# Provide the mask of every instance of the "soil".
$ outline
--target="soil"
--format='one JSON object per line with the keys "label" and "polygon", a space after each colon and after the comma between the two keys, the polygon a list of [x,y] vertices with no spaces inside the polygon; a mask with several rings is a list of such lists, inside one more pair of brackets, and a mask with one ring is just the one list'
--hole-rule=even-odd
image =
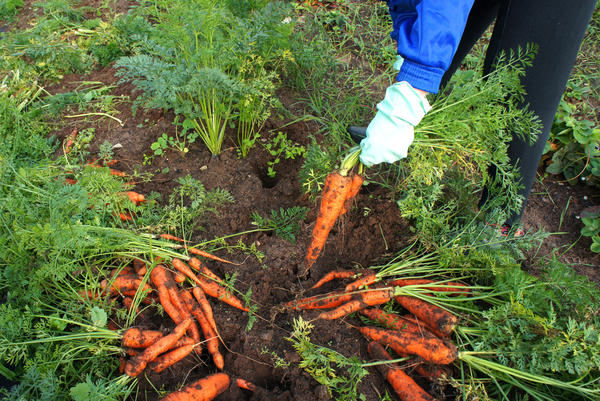
{"label": "soil", "polygon": [[[220,253],[221,257],[231,260],[234,264],[209,262],[210,268],[221,277],[237,273],[235,287],[243,293],[252,288],[252,301],[258,306],[257,320],[250,330],[245,330],[249,315],[216,300],[211,300],[222,340],[221,349],[225,358],[225,373],[254,382],[260,389],[253,393],[232,386],[215,400],[285,400],[308,401],[330,399],[326,388],[297,366],[301,359],[288,340],[294,318],[314,319],[318,313],[313,311],[293,312],[280,307],[287,301],[332,290],[341,284],[329,284],[315,292],[308,289],[322,276],[331,270],[373,265],[409,245],[409,223],[402,218],[389,193],[381,187],[363,186],[352,208],[333,229],[323,253],[308,275],[303,278],[303,258],[316,215],[316,205],[303,194],[297,175],[302,160],[284,160],[277,167],[275,181],[264,174],[269,155],[259,146],[254,148],[246,159],[239,159],[229,138],[221,154],[213,157],[201,143],[190,144],[187,155],[169,149],[164,157],[154,158],[151,164],[144,164],[144,154],[150,154],[150,146],[163,132],[174,136],[173,114],[157,110],[132,112],[130,100],[116,104],[122,125],[110,118],[65,119],[53,134],[62,140],[74,129],[95,128],[95,136],[91,150],[94,155],[104,141],[119,145],[114,154],[119,163],[113,168],[151,178],[137,180],[136,191],[146,194],[156,191],[166,198],[175,186],[177,178],[188,174],[197,179],[208,189],[221,188],[231,193],[236,202],[222,208],[217,215],[201,222],[202,229],[191,239],[198,242],[252,229],[251,211],[266,216],[274,209],[303,206],[310,209],[294,244],[269,233],[246,234],[227,240],[231,246],[241,240],[247,245],[254,244],[265,257],[260,259],[242,252]],[[549,237],[532,258],[558,249],[563,259],[594,280],[599,281],[600,256],[589,252],[589,240],[578,235],[582,225],[577,217],[583,209],[600,200],[599,190],[584,186],[571,187],[554,177],[547,177],[535,187],[522,224],[527,229],[566,233]],[[160,374],[146,373],[139,378],[138,400],[158,400],[167,393],[217,371],[206,351],[200,355],[192,355]],[[345,356],[368,360],[367,342],[350,326],[360,324],[358,320],[350,318],[332,322],[315,320],[311,338],[314,343],[330,347]],[[46,88],[52,94],[73,90],[83,81],[95,81],[116,86],[112,93],[135,99],[132,85],[118,84],[114,69],[109,66],[85,75],[66,75],[61,83]],[[283,131],[290,140],[307,145],[309,135],[318,130],[310,121],[286,125],[289,121],[271,118],[264,129]],[[369,368],[369,375],[357,385],[368,401],[380,399],[389,388],[374,368]],[[174,326],[168,319],[159,318],[154,309],[147,309],[134,324],[147,328],[169,330]],[[427,383],[420,383],[439,399],[451,399],[452,388],[433,388]],[[283,93],[281,97],[293,116],[296,93]],[[127,1],[117,1],[118,13],[127,9]],[[29,0],[23,12],[32,11]],[[90,0],[88,6],[99,5],[98,1]],[[19,18],[19,26],[28,20]]]}

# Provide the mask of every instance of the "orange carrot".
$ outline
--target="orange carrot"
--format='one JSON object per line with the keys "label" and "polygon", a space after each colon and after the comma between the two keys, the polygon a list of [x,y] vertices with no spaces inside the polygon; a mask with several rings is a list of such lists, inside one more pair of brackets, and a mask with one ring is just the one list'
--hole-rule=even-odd
{"label": "orange carrot", "polygon": [[77,128],[74,128],[71,133],[67,138],[67,140],[64,147],[64,154],[69,154],[72,149],[72,147],[77,136],[78,130]]}
{"label": "orange carrot", "polygon": [[124,177],[126,174],[123,172],[122,171],[110,168],[109,170],[111,175],[122,177]]}
{"label": "orange carrot", "polygon": [[344,291],[347,292],[352,292],[357,290],[361,288],[362,287],[368,286],[378,281],[378,278],[374,272],[367,272],[364,276],[346,286]]}
{"label": "orange carrot", "polygon": [[432,333],[440,338],[448,338],[449,334],[442,333],[438,328],[430,326],[423,321],[419,319],[415,316],[410,314],[402,315],[403,320],[412,324],[418,327],[420,331],[426,330]]}
{"label": "orange carrot", "polygon": [[457,317],[451,313],[439,307],[417,298],[408,296],[396,296],[394,298],[399,304],[410,312],[429,327],[436,330],[440,333],[446,336],[452,333],[458,322]]}
{"label": "orange carrot", "polygon": [[184,275],[179,272],[175,272],[173,273],[174,279],[174,281],[178,283],[182,283],[184,282],[186,278],[185,275]]}
{"label": "orange carrot", "polygon": [[218,338],[204,314],[198,303],[194,299],[189,291],[185,289],[181,294],[182,299],[191,314],[196,318],[203,332],[206,342],[207,348],[213,359],[218,369],[222,370],[224,366],[224,361],[222,356],[219,351],[219,343]]}
{"label": "orange carrot", "polygon": [[158,357],[152,362],[148,366],[150,369],[158,373],[162,371],[176,363],[184,358],[192,352],[195,348],[195,344],[191,344],[177,348]]}
{"label": "orange carrot", "polygon": [[419,333],[425,329],[412,322],[405,319],[401,316],[393,313],[386,312],[377,308],[372,308],[370,309],[364,309],[359,311],[360,314],[378,323],[382,324],[385,328],[390,329],[397,330],[401,332],[405,331],[410,331],[415,333]]}
{"label": "orange carrot", "polygon": [[143,260],[139,259],[134,259],[133,262],[133,266],[134,270],[138,276],[142,276],[146,274],[147,268],[146,264]]}
{"label": "orange carrot", "polygon": [[[115,294],[119,292],[126,291],[136,290],[141,287],[141,291],[150,290],[150,286],[146,283],[142,288],[142,281],[136,276],[118,276],[111,282],[108,291],[111,294]],[[105,291],[109,284],[108,280],[105,279],[101,281],[101,288]]]}
{"label": "orange carrot", "polygon": [[163,337],[163,333],[159,331],[155,330],[144,330],[137,328],[130,328],[124,331],[122,340],[123,346],[127,347],[138,348],[145,348],[157,341],[159,339]]}
{"label": "orange carrot", "polygon": [[[124,306],[129,310],[131,310],[134,304],[134,301],[132,297],[126,296],[125,296],[122,301]],[[139,308],[136,308],[135,313],[138,314],[140,313]]]}
{"label": "orange carrot", "polygon": [[426,361],[437,364],[447,364],[451,363],[457,358],[458,352],[456,346],[448,342],[446,342],[432,335],[404,332],[400,333],[393,330],[387,330],[375,327],[366,326],[357,328],[365,337],[391,347],[395,351],[400,354],[418,355]]}
{"label": "orange carrot", "polygon": [[118,162],[118,160],[116,159],[111,159],[113,160],[104,161],[103,164],[105,166],[111,167],[117,164]]}
{"label": "orange carrot", "polygon": [[150,277],[153,284],[156,288],[159,296],[159,300],[162,306],[165,311],[171,318],[175,323],[180,323],[183,319],[180,314],[179,310],[174,306],[171,300],[169,292],[167,287],[164,283],[164,275],[165,268],[161,265],[156,265],[151,272]]}
{"label": "orange carrot", "polygon": [[241,378],[237,378],[236,381],[237,386],[240,388],[241,388],[254,392],[256,389],[256,385],[246,380]]}
{"label": "orange carrot", "polygon": [[179,242],[185,242],[185,240],[181,238],[174,236],[170,234],[162,233],[164,234],[160,234],[159,237],[164,239],[171,240]]}
{"label": "orange carrot", "polygon": [[132,221],[133,219],[131,213],[127,212],[124,213],[120,212],[119,215],[119,219],[120,217],[121,221]]}
{"label": "orange carrot", "polygon": [[194,296],[201,308],[204,315],[211,326],[218,335],[218,331],[211,306],[206,297],[203,291],[200,287],[196,286],[191,290]]}
{"label": "orange carrot", "polygon": [[191,247],[187,248],[186,248],[189,252],[196,255],[201,256],[217,261],[230,264],[233,264],[233,262],[223,259],[205,251],[200,250],[196,248]]}
{"label": "orange carrot", "polygon": [[187,386],[183,389],[172,393],[163,398],[161,401],[208,401],[212,400],[217,396],[227,390],[230,384],[230,377],[224,373],[217,373],[201,379]]}
{"label": "orange carrot", "polygon": [[325,309],[337,307],[351,300],[353,295],[349,294],[343,293],[336,292],[338,293],[332,293],[304,298],[299,300],[294,300],[284,304],[284,307],[296,310],[319,309]]}
{"label": "orange carrot", "polygon": [[321,313],[317,318],[328,320],[337,319],[346,316],[351,313],[364,309],[370,306],[380,305],[391,300],[391,289],[379,289],[375,290],[365,291],[352,296],[352,300],[345,304],[338,307],[331,311]]}
{"label": "orange carrot", "polygon": [[355,276],[357,272],[352,270],[335,270],[337,271],[332,271],[328,273],[315,284],[310,288],[313,289],[318,288],[327,283],[335,279],[342,279],[351,278]]}
{"label": "orange carrot", "polygon": [[[410,377],[399,368],[396,364],[391,363],[387,364],[377,365],[377,368],[390,384],[399,397],[403,401],[434,401],[434,398],[426,392]],[[387,353],[382,345],[374,341],[369,343],[368,348],[368,352],[372,359],[381,360],[392,360],[392,357]]]}
{"label": "orange carrot", "polygon": [[190,278],[197,284],[198,284],[207,295],[219,299],[228,304],[241,310],[248,312],[250,310],[244,306],[243,303],[228,290],[214,281],[196,276],[185,263],[178,259],[174,258],[172,262],[175,268]]}
{"label": "orange carrot", "polygon": [[65,183],[70,185],[74,185],[78,182],[74,179],[68,178],[65,178]]}
{"label": "orange carrot", "polygon": [[305,258],[306,273],[309,269],[315,263],[325,244],[329,233],[332,228],[342,209],[351,184],[351,177],[343,176],[336,172],[328,173],[325,181],[318,216],[312,234],[312,239]]}
{"label": "orange carrot", "polygon": [[341,211],[340,210],[340,215],[344,215],[350,207],[351,200],[358,195],[364,181],[364,178],[359,174],[355,174],[352,176],[352,180]]}
{"label": "orange carrot", "polygon": [[193,257],[189,259],[189,265],[196,270],[207,276],[207,277],[212,279],[218,282],[223,281],[203,263],[198,259]]}
{"label": "orange carrot", "polygon": [[127,191],[125,194],[132,202],[138,204],[145,201],[145,196],[142,194],[132,191]]}
{"label": "orange carrot", "polygon": [[171,347],[181,338],[188,329],[192,322],[192,319],[186,319],[175,327],[172,333],[165,336],[156,341],[155,343],[146,348],[143,352],[129,360],[125,368],[125,373],[133,378],[144,370],[148,363],[153,361],[159,355]]}
{"label": "orange carrot", "polygon": [[[455,288],[458,287],[466,287],[466,285],[461,283],[455,282],[445,282],[437,286],[430,286],[426,287],[434,291],[445,292],[450,292],[460,294],[468,293],[470,289],[466,288]],[[431,284],[436,282],[428,279],[397,279],[389,282],[388,281],[388,285],[393,286],[397,286],[401,287],[411,285],[426,285]]]}

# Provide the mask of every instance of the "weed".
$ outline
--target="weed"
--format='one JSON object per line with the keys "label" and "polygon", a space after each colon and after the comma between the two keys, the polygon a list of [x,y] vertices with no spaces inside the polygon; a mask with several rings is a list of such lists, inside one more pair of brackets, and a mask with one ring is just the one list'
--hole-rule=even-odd
{"label": "weed", "polygon": [[278,132],[276,136],[271,138],[271,139],[263,144],[264,147],[270,155],[273,158],[267,162],[267,173],[269,177],[275,177],[276,175],[275,166],[283,159],[294,159],[299,156],[303,156],[305,152],[305,148],[302,146],[288,139],[286,134],[282,132]]}
{"label": "weed", "polygon": [[274,367],[277,368],[287,369],[292,364],[284,358],[279,356],[275,351],[271,351],[267,349],[269,348],[264,347],[261,351],[261,355],[266,355],[264,354],[270,355],[274,363]]}
{"label": "weed", "polygon": [[271,217],[264,218],[254,211],[251,215],[252,223],[262,230],[270,230],[283,239],[295,243],[296,236],[300,230],[300,226],[299,222],[304,220],[308,211],[306,207],[295,206],[287,209],[280,208],[279,211],[271,210]]}

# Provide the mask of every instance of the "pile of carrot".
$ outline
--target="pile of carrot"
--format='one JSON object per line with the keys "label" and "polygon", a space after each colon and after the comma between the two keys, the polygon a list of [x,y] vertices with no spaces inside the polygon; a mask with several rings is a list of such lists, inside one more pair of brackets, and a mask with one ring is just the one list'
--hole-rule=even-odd
{"label": "pile of carrot", "polygon": [[[216,367],[221,371],[224,367],[224,359],[219,349],[219,336],[211,305],[206,296],[213,297],[246,312],[250,310],[224,284],[221,279],[196,257],[190,257],[188,263],[174,257],[169,265],[158,259],[155,264],[149,264],[139,259],[135,259],[132,264],[112,271],[107,279],[102,280],[99,291],[84,290],[80,292],[80,297],[95,298],[103,296],[120,297],[127,308],[133,307],[135,294],[140,295],[143,303],[159,303],[176,325],[172,332],[165,335],[159,331],[130,328],[123,333],[123,346],[126,354],[131,357],[123,366],[124,372],[130,376],[137,376],[147,368],[158,373],[194,352],[201,355],[203,343],[211,356]],[[187,281],[192,286],[184,286]]]}
{"label": "pile of carrot", "polygon": [[[379,279],[373,272],[362,273],[358,271],[335,271],[327,274],[310,289],[317,288],[332,280],[341,279],[355,279],[342,290],[287,302],[285,306],[293,310],[331,309],[320,313],[316,319],[339,319],[357,311],[377,325],[354,327],[370,341],[369,352],[372,358],[378,360],[394,360],[383,347],[388,347],[400,357],[410,357],[409,367],[419,375],[434,380],[449,376],[448,366],[458,358],[458,349],[449,338],[458,323],[458,317],[442,308],[418,298],[406,295],[402,291],[402,286],[415,285],[422,285],[435,291],[452,292],[458,294],[468,293],[468,289],[461,283],[450,282],[437,286],[434,281],[427,279],[399,279],[378,283]],[[401,400],[434,400],[408,374],[407,370],[395,364],[379,365],[382,374],[392,386]],[[403,316],[387,312],[377,307],[394,300],[409,312]]]}

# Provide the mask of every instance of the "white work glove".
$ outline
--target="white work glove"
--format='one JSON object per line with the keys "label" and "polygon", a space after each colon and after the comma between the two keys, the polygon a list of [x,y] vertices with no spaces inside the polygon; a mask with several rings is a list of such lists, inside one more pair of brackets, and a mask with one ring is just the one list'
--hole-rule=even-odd
{"label": "white work glove", "polygon": [[412,143],[414,138],[414,128],[431,108],[426,98],[415,90],[407,81],[392,84],[386,91],[385,97],[377,106],[378,111],[367,128],[365,137],[360,144],[361,148],[360,161],[367,167],[383,162],[392,163],[406,157],[408,148]]}

